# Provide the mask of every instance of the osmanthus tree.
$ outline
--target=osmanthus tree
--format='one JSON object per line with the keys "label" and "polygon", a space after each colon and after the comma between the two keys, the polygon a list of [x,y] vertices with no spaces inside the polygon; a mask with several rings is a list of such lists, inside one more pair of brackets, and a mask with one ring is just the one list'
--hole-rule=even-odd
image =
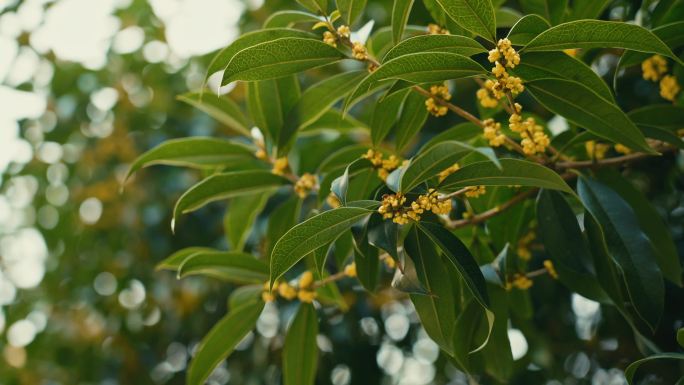
{"label": "osmanthus tree", "polygon": [[[196,137],[168,141],[145,153],[133,164],[129,174],[147,165],[162,164],[202,168],[204,178],[177,199],[172,227],[179,227],[182,215],[218,200],[231,200],[225,219],[229,251],[195,247],[181,250],[162,262],[160,268],[178,271],[179,277],[200,274],[243,285],[231,293],[228,314],[204,337],[189,368],[187,384],[202,384],[254,326],[266,302],[299,301],[298,310],[287,330],[282,353],[284,384],[313,385],[316,376],[318,323],[322,307],[346,305],[337,281],[355,279],[372,293],[390,269],[392,286],[409,297],[425,330],[454,365],[482,383],[505,382],[514,374],[507,330],[512,309],[529,305],[528,290],[536,280],[556,279],[572,291],[617,310],[633,330],[636,341],[651,358],[682,359],[682,354],[664,353],[652,337],[657,331],[674,341],[679,321],[664,313],[666,287],[681,295],[682,264],[668,227],[642,191],[625,176],[633,165],[656,156],[674,161],[683,145],[684,112],[679,82],[684,64],[677,53],[684,45],[683,3],[664,1],[642,7],[640,24],[597,20],[611,1],[520,1],[525,16],[495,0],[425,0],[423,4],[435,21],[427,26],[409,25],[414,1],[395,0],[389,27],[355,29],[366,8],[366,0],[299,0],[304,10],[275,12],[259,30],[246,33],[216,55],[207,73],[223,72],[221,85],[240,82],[233,94],[244,95],[244,102],[204,90],[180,97],[231,127],[237,136],[228,139]],[[647,82],[658,82],[659,101],[624,112],[614,90],[590,65],[607,53],[619,59],[596,66],[614,66],[617,85],[622,72],[641,70]],[[253,226],[256,217],[271,205],[267,228]],[[568,126],[551,130],[549,118],[560,115]],[[541,250],[529,247],[536,235],[541,241]],[[625,372],[630,382],[640,361]],[[462,122],[452,126],[446,122],[455,115]]]}

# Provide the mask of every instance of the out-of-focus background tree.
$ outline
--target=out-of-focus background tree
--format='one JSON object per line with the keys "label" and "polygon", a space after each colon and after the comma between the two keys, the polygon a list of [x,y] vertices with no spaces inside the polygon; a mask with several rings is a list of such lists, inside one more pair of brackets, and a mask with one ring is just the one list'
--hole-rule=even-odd
{"label": "out-of-focus background tree", "polygon": [[[201,87],[210,52],[225,46],[242,31],[256,28],[276,9],[297,7],[295,1],[255,0],[0,0],[0,384],[182,384],[194,345],[226,310],[227,287],[206,278],[192,278],[178,282],[172,274],[154,272],[154,264],[181,247],[193,245],[224,246],[222,223],[224,205],[214,205],[188,217],[180,234],[172,235],[169,224],[173,200],[197,178],[193,172],[160,167],[145,171],[120,194],[120,184],[128,163],[141,152],[169,138],[196,135],[225,135],[225,128],[203,114],[175,100],[177,95]],[[439,358],[439,349],[420,329],[410,304],[393,295],[370,297],[353,290],[346,299],[354,305],[349,313],[331,314],[318,343],[323,353],[318,381],[322,384],[466,384],[464,375]],[[557,378],[548,385],[571,384],[616,385],[624,382],[620,368],[638,355],[628,327],[613,313],[602,314],[598,304],[556,287],[537,291],[532,298],[551,305],[536,314],[533,325],[555,331],[553,341],[527,341],[516,329],[509,332],[520,375],[517,383],[544,383],[541,378]],[[257,331],[241,344],[240,351],[210,377],[211,384],[271,384],[279,382],[278,358],[270,349],[282,343],[279,333],[292,310],[268,307],[259,320]],[[376,25],[387,25],[391,1],[379,1],[369,4]],[[637,10],[640,2],[616,1],[607,12],[618,20]],[[536,362],[553,362],[554,372],[538,376]],[[427,11],[417,8],[418,18],[428,22]],[[602,339],[596,338],[597,328],[602,328]],[[524,331],[527,336],[535,336],[533,329]],[[681,229],[675,234],[681,244]]]}

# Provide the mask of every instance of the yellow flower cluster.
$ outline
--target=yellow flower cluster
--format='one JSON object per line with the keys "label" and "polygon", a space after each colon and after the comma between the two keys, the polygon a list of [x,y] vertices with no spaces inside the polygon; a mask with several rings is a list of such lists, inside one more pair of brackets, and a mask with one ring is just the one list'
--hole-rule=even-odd
{"label": "yellow flower cluster", "polygon": [[394,155],[390,155],[387,159],[383,159],[383,154],[375,150],[369,149],[366,154],[363,155],[362,158],[368,159],[378,171],[378,176],[384,181],[391,172],[400,166],[400,159]]}
{"label": "yellow flower cluster", "polygon": [[382,260],[386,267],[391,270],[395,268],[396,268],[396,262],[393,258],[386,254],[382,258]]}
{"label": "yellow flower cluster", "polygon": [[378,209],[378,213],[382,214],[384,219],[392,219],[394,223],[401,224],[407,224],[410,220],[419,221],[422,213],[430,211],[437,215],[448,214],[452,208],[451,201],[447,200],[441,201],[436,190],[430,189],[427,194],[420,196],[408,206],[405,206],[406,198],[402,193],[392,194],[384,194],[381,205]]}
{"label": "yellow flower cluster", "polygon": [[445,28],[443,28],[436,24],[430,23],[427,27],[428,33],[432,35],[444,34],[445,35],[450,34],[449,30]]}
{"label": "yellow flower cluster", "polygon": [[629,154],[633,151],[628,147],[623,145],[618,143],[619,144],[615,144],[614,148],[616,152],[623,154]]}
{"label": "yellow flower cluster", "polygon": [[525,261],[529,261],[532,256],[531,251],[529,246],[536,236],[534,232],[530,231],[525,235],[518,240],[517,249],[517,254],[519,258]]}
{"label": "yellow flower cluster", "polygon": [[661,79],[660,84],[660,95],[665,99],[673,102],[681,90],[681,88],[678,83],[676,77],[672,75],[666,75]]}
{"label": "yellow flower cluster", "polygon": [[277,295],[286,300],[293,300],[296,298],[303,302],[310,303],[316,298],[316,293],[314,285],[314,278],[312,272],[306,270],[300,277],[296,287],[286,282],[281,282],[276,284],[273,291],[269,291],[269,283],[267,282],[264,284],[262,292],[262,300],[265,302],[271,302],[275,300]]}
{"label": "yellow flower cluster", "polygon": [[484,125],[484,138],[488,140],[490,145],[494,147],[500,146],[506,141],[506,137],[501,131],[501,124],[496,122],[492,119],[487,119],[483,121]]}
{"label": "yellow flower cluster", "polygon": [[464,195],[469,198],[477,198],[482,195],[486,194],[486,187],[484,186],[469,186],[465,192]]}
{"label": "yellow flower cluster", "polygon": [[598,143],[592,140],[585,142],[585,149],[588,155],[592,158],[598,160],[605,158],[605,156],[610,147],[609,145],[602,143]]}
{"label": "yellow flower cluster", "polygon": [[659,55],[655,55],[643,61],[641,65],[643,75],[642,75],[645,80],[654,81],[654,82],[660,80],[661,78],[668,70],[667,62],[665,58]]}
{"label": "yellow flower cluster", "polygon": [[642,62],[643,79],[655,82],[659,81],[660,94],[662,98],[670,101],[674,101],[681,90],[681,88],[677,81],[677,78],[673,75],[665,75],[668,71],[668,67],[666,59],[659,55],[655,55]]}
{"label": "yellow flower cluster", "polygon": [[261,160],[267,160],[268,158],[268,156],[266,152],[263,148],[259,148],[255,153],[255,157]]}
{"label": "yellow flower cluster", "polygon": [[502,56],[506,67],[513,68],[520,63],[520,56],[512,46],[512,42],[506,38],[504,39],[500,39],[497,44],[497,48],[490,50],[489,53],[488,60],[493,63],[501,61]]}
{"label": "yellow flower cluster", "polygon": [[356,277],[357,275],[357,271],[355,262],[353,262],[350,264],[345,266],[343,272],[347,277]]}
{"label": "yellow flower cluster", "polygon": [[309,193],[311,191],[316,187],[317,181],[316,177],[309,173],[305,173],[299,178],[295,184],[294,189],[295,193],[302,199],[306,197]]}
{"label": "yellow flower cluster", "polygon": [[458,163],[454,163],[453,165],[445,169],[438,174],[439,181],[440,183],[446,179],[447,177],[460,169],[460,165]]}
{"label": "yellow flower cluster", "polygon": [[482,106],[486,108],[494,108],[498,106],[498,100],[504,96],[502,91],[497,87],[498,83],[490,79],[489,79],[484,82],[484,87],[479,89],[476,93],[476,95]]}
{"label": "yellow flower cluster", "polygon": [[[496,99],[501,99],[507,89],[515,96],[525,90],[520,78],[509,75],[505,68],[515,68],[520,62],[520,56],[512,46],[510,40],[506,39],[500,39],[497,45],[497,48],[493,49],[489,52],[488,60],[496,65],[492,68],[492,72],[499,82],[485,82],[485,90],[489,94],[493,95]],[[487,104],[491,105],[491,101],[487,99]],[[480,92],[481,96],[485,96],[484,92]]]}
{"label": "yellow flower cluster", "polygon": [[516,288],[522,290],[526,290],[533,286],[533,282],[530,278],[523,274],[515,274],[512,280],[506,284],[506,289],[509,290],[512,288]]}
{"label": "yellow flower cluster", "polygon": [[578,49],[564,49],[563,52],[572,57],[576,57],[578,53]]}
{"label": "yellow flower cluster", "polygon": [[534,118],[530,117],[524,120],[522,118],[520,114],[522,107],[516,103],[515,106],[517,112],[512,114],[509,119],[509,126],[512,131],[519,133],[522,138],[521,145],[525,154],[529,155],[533,155],[537,153],[543,153],[550,144],[550,140],[544,131],[542,126],[537,124]]}
{"label": "yellow flower cluster", "polygon": [[447,107],[436,102],[435,98],[438,98],[444,101],[449,101],[452,96],[449,91],[448,86],[446,84],[439,86],[430,86],[430,93],[433,97],[428,98],[425,102],[426,107],[430,114],[438,117],[446,115],[448,111]]}
{"label": "yellow flower cluster", "polygon": [[333,47],[337,47],[337,38],[335,34],[333,32],[329,31],[325,31],[323,34],[323,42]]}
{"label": "yellow flower cluster", "polygon": [[352,55],[355,59],[360,61],[364,61],[368,59],[368,55],[366,47],[362,43],[358,42],[354,42],[352,48]]}
{"label": "yellow flower cluster", "polygon": [[283,157],[275,160],[273,164],[272,173],[276,175],[283,175],[287,169],[288,167],[288,161],[287,157]]}
{"label": "yellow flower cluster", "polygon": [[349,27],[350,26],[342,25],[339,28],[338,26],[337,33],[338,35],[344,38],[349,38],[351,35],[351,31]]}
{"label": "yellow flower cluster", "polygon": [[552,261],[547,259],[548,260],[544,260],[543,264],[549,275],[550,276],[555,279],[558,279],[558,274],[554,266]]}

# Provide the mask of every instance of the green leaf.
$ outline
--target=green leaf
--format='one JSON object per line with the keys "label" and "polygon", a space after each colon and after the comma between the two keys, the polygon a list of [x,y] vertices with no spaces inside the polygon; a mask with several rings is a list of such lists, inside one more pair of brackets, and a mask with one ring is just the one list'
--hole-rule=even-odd
{"label": "green leaf", "polygon": [[413,225],[404,242],[404,248],[415,264],[418,278],[428,292],[428,295],[422,295],[412,294],[410,297],[415,307],[422,324],[428,334],[440,347],[453,356],[453,336],[456,319],[455,309],[457,304],[452,285],[452,277],[450,277],[442,259],[435,248],[434,244],[426,234]]}
{"label": "green leaf", "polygon": [[265,42],[239,51],[231,60],[224,73],[224,83],[230,83],[237,80],[250,81],[272,79],[294,74],[313,68],[336,62],[344,58],[343,54],[338,50],[317,39],[287,37]]}
{"label": "green leaf", "polygon": [[289,110],[286,116],[284,124],[279,140],[279,147],[285,148],[295,135],[297,131],[300,127],[305,127],[317,121],[336,102],[344,98],[367,74],[366,70],[346,72],[329,77],[313,85],[304,91],[295,106]]}
{"label": "green leaf", "polygon": [[662,353],[654,355],[636,361],[630,364],[626,369],[624,374],[627,381],[630,385],[634,383],[633,379],[636,372],[639,367],[644,364],[654,360],[677,360],[684,361],[684,354],[678,353]]}
{"label": "green leaf", "polygon": [[[471,298],[464,307],[463,311],[459,314],[456,321],[453,339],[453,353],[452,355],[462,368],[468,370],[469,364],[469,354],[476,352],[488,346],[489,341],[494,325],[494,314],[484,308],[475,300]],[[477,333],[483,322],[487,322],[487,333],[484,337],[484,341],[478,341],[479,333]],[[499,352],[498,360],[502,359],[503,351]]]}
{"label": "green leaf", "polygon": [[244,136],[249,136],[250,125],[249,120],[244,114],[240,108],[233,100],[226,96],[221,96],[211,93],[196,92],[183,94],[177,97],[180,101],[185,102],[206,113],[235,132]]}
{"label": "green leaf", "polygon": [[510,28],[518,22],[522,17],[521,13],[515,9],[507,7],[502,7],[495,10],[496,26],[498,28]]}
{"label": "green leaf", "polygon": [[363,145],[350,145],[342,148],[333,153],[322,162],[320,164],[316,173],[326,173],[337,169],[346,167],[350,163],[358,159],[368,151],[368,147]]}
{"label": "green leaf", "polygon": [[376,84],[385,80],[394,79],[404,80],[410,83],[424,83],[441,82],[452,79],[476,76],[487,72],[481,65],[469,58],[458,54],[439,52],[426,52],[424,53],[407,54],[386,62],[363,80],[345,101],[346,108],[371,91]]}
{"label": "green leaf", "polygon": [[[660,26],[652,29],[652,32],[673,50],[684,45],[684,21],[681,21]],[[652,54],[626,50],[621,57],[615,72],[614,83],[614,88],[617,81],[617,77],[621,69],[642,63],[645,60],[652,56]]]}
{"label": "green leaf", "polygon": [[466,246],[452,233],[440,225],[428,222],[422,222],[418,224],[419,229],[427,235],[438,247],[443,252],[447,259],[458,271],[475,298],[484,308],[489,308],[489,301],[484,277],[476,261]]}
{"label": "green leaf", "polygon": [[182,262],[186,259],[191,255],[200,252],[211,252],[216,250],[210,248],[204,247],[189,247],[177,251],[156,265],[155,270],[168,270],[177,271]]}
{"label": "green leaf", "polygon": [[394,0],[392,12],[392,31],[394,45],[400,42],[410,14],[414,1],[415,0]]}
{"label": "green leaf", "polygon": [[677,336],[676,337],[678,344],[682,347],[684,347],[684,328],[680,328],[677,332]]}
{"label": "green leaf", "polygon": [[229,207],[224,217],[224,227],[227,239],[230,245],[233,250],[243,250],[247,239],[257,216],[263,209],[270,195],[268,192],[266,193],[256,194],[236,197],[231,200]]}
{"label": "green leaf", "polygon": [[367,233],[368,243],[388,253],[395,261],[399,261],[398,248],[398,225],[391,221],[385,220],[380,214],[375,214],[370,217],[367,227]]}
{"label": "green leaf", "polygon": [[541,79],[554,78],[569,80],[578,82],[596,93],[610,103],[616,102],[610,89],[600,76],[595,73],[591,68],[581,61],[562,52],[531,52],[524,55],[520,64],[512,72],[527,82]]}
{"label": "green leaf", "polygon": [[638,126],[658,128],[670,131],[674,133],[683,128],[684,128],[684,107],[671,104],[662,104],[658,105],[652,105],[646,106],[633,110],[628,113],[629,118]]}
{"label": "green leaf", "polygon": [[196,252],[187,257],[179,267],[178,272],[178,279],[193,275],[203,275],[213,277],[225,281],[240,284],[256,284],[265,282],[268,277],[268,266],[262,261],[256,259],[249,254],[238,252]]}
{"label": "green leaf", "polygon": [[659,213],[651,204],[644,194],[635,188],[629,181],[624,178],[616,171],[612,169],[607,169],[603,170],[599,170],[598,176],[601,181],[609,186],[619,194],[634,211],[641,229],[650,240],[655,252],[657,262],[664,276],[681,287],[682,285],[682,269],[677,249],[672,238],[671,232]]}
{"label": "green leaf", "polygon": [[383,63],[404,55],[425,52],[442,52],[458,54],[464,56],[471,56],[477,54],[486,52],[483,46],[475,40],[469,37],[454,35],[420,35],[405,39],[390,49],[382,59]]}
{"label": "green leaf", "polygon": [[343,232],[360,220],[370,215],[373,211],[364,208],[346,207],[340,207],[314,216],[288,230],[278,241],[272,252],[270,262],[271,272],[270,279],[271,285],[302,258],[313,251],[333,241]]}
{"label": "green leaf", "polygon": [[198,345],[195,355],[188,369],[187,380],[188,385],[203,385],[216,366],[218,365],[231,354],[240,341],[253,329],[260,314],[264,306],[263,301],[259,301],[253,304],[248,304],[232,310],[214,326]]}
{"label": "green leaf", "polygon": [[657,264],[652,262],[657,260],[650,242],[646,235],[641,230],[636,217],[632,209],[617,193],[601,183],[585,178],[580,178],[578,185],[579,196],[587,209],[598,222],[603,230],[608,251],[618,264],[623,275],[630,299],[641,319],[647,323],[651,329],[655,329],[662,315],[664,303],[664,284],[662,274]]}
{"label": "green leaf", "polygon": [[296,315],[288,329],[283,348],[283,379],[284,385],[313,385],[315,381],[316,370],[318,363],[318,351],[316,339],[318,332],[318,321],[316,311],[312,304],[305,303],[301,303]]}
{"label": "green leaf", "polygon": [[197,168],[213,168],[230,165],[248,159],[254,159],[254,149],[248,146],[226,140],[203,137],[189,137],[191,138],[174,139],[166,141],[138,157],[131,165],[125,177],[124,182],[134,173],[142,168],[154,165],[160,165],[183,166]]}
{"label": "green leaf", "polygon": [[527,44],[537,36],[551,27],[551,26],[547,20],[540,16],[535,14],[531,14],[523,17],[511,28],[507,37],[511,41],[513,45],[523,45]]}
{"label": "green leaf", "polygon": [[436,0],[450,18],[460,26],[469,31],[479,35],[492,42],[496,42],[496,23],[494,9],[491,0]]}
{"label": "green leaf", "polygon": [[568,0],[520,0],[523,12],[530,14],[536,14],[540,15],[553,24],[557,24],[562,20],[567,6]]}
{"label": "green leaf", "polygon": [[670,57],[677,61],[681,62],[677,56],[673,54],[669,47],[652,32],[637,25],[618,22],[595,20],[578,20],[555,26],[541,33],[526,45],[523,50],[528,52],[535,51],[550,51],[577,48],[622,48],[642,52],[655,53]]}
{"label": "green leaf", "polygon": [[380,144],[385,138],[387,136],[399,117],[400,112],[406,98],[411,91],[407,89],[392,94],[383,98],[376,103],[375,102],[371,123],[371,137],[373,145],[376,146]]}
{"label": "green leaf", "polygon": [[401,152],[420,131],[424,125],[428,116],[428,112],[425,105],[425,97],[417,93],[413,92],[408,94],[404,102],[402,110],[394,130],[396,147],[397,152]]}
{"label": "green leaf", "polygon": [[647,145],[643,135],[622,110],[582,84],[573,81],[560,79],[541,79],[526,83],[526,87],[539,102],[549,110],[564,117],[569,121],[588,130],[597,135],[616,143],[620,143],[630,148],[652,154],[657,153]]}
{"label": "green leaf", "polygon": [[348,197],[347,197],[350,184],[350,178],[359,174],[363,171],[373,167],[370,161],[364,158],[359,158],[348,165],[342,175],[334,180],[331,185],[331,190],[337,197],[344,206],[347,202]]}
{"label": "green leaf", "polygon": [[266,256],[270,257],[271,254],[276,242],[290,229],[299,221],[302,203],[302,199],[295,195],[293,195],[273,210],[269,215],[269,219],[266,236],[267,244],[267,251]]}
{"label": "green leaf", "polygon": [[367,0],[336,0],[337,8],[341,13],[343,20],[345,20],[347,25],[352,26],[358,19],[362,15],[365,8]]}
{"label": "green leaf", "polygon": [[571,11],[569,14],[568,20],[572,20],[593,19],[598,18],[606,7],[611,3],[611,0],[573,0],[573,6]]}
{"label": "green leaf", "polygon": [[439,189],[444,191],[453,190],[457,188],[482,185],[487,186],[526,186],[544,188],[562,191],[573,194],[573,191],[567,184],[557,173],[550,169],[539,164],[524,160],[514,159],[500,159],[501,169],[491,162],[477,162],[465,166],[449,176],[442,182]]}
{"label": "green leaf", "polygon": [[279,11],[272,14],[267,18],[263,25],[263,29],[280,28],[288,28],[297,23],[316,23],[322,20],[318,17],[310,13],[299,11],[288,10],[284,11]]}
{"label": "green leaf", "polygon": [[548,190],[541,190],[537,200],[537,210],[538,230],[543,244],[546,251],[551,258],[559,275],[559,280],[570,289],[587,298],[604,303],[607,302],[607,296],[599,284],[593,273],[592,255],[587,241],[583,235],[576,217],[570,206],[560,193]]}
{"label": "green leaf", "polygon": [[362,286],[369,292],[375,292],[378,281],[380,268],[379,251],[376,247],[371,246],[368,241],[368,236],[365,225],[361,232],[352,230],[353,234],[353,243],[354,261],[356,265],[357,277]]}
{"label": "green leaf", "polygon": [[684,2],[681,0],[660,0],[652,13],[652,24],[657,26],[674,21],[680,21],[684,15]]}
{"label": "green leaf", "polygon": [[[232,59],[237,53],[246,48],[254,46],[261,43],[266,42],[285,37],[312,38],[316,38],[315,34],[299,30],[283,28],[276,28],[272,29],[266,29],[245,33],[228,46],[221,50],[212,60],[208,68],[206,78],[219,71],[224,71]],[[221,84],[225,84],[225,78]]]}
{"label": "green leaf", "polygon": [[289,180],[281,176],[275,175],[268,171],[253,170],[255,171],[241,171],[216,174],[209,177],[194,185],[181,196],[176,203],[174,210],[172,228],[173,228],[180,215],[186,213],[194,211],[211,202],[243,195],[254,194],[264,192],[290,183]]}
{"label": "green leaf", "polygon": [[436,135],[423,145],[419,152],[420,153],[424,152],[428,149],[444,141],[453,141],[466,142],[481,135],[483,130],[480,126],[470,122],[466,122],[464,123],[460,123],[450,128],[443,131]]}
{"label": "green leaf", "polygon": [[247,285],[238,287],[232,291],[229,297],[228,304],[228,309],[232,311],[233,310],[245,305],[255,303],[261,301],[261,295],[263,291],[263,283],[256,285]]}
{"label": "green leaf", "polygon": [[478,150],[467,144],[454,141],[444,141],[444,142],[436,144],[428,149],[420,152],[416,157],[412,158],[407,167],[402,171],[398,190],[404,192],[410,191],[423,182],[435,176],[458,161],[466,155]]}
{"label": "green leaf", "polygon": [[316,13],[323,15],[327,14],[328,5],[327,0],[296,0],[297,2],[310,11]]}
{"label": "green leaf", "polygon": [[251,116],[253,117],[255,125],[259,128],[269,144],[278,145],[287,116],[286,114],[295,106],[299,99],[300,95],[300,90],[298,78],[294,75],[280,78],[254,82],[249,82],[247,86],[247,105]]}
{"label": "green leaf", "polygon": [[[382,27],[371,34],[366,44],[369,53],[376,58],[381,58],[386,54],[388,50],[394,46],[391,27]],[[425,27],[406,25],[404,32],[404,36],[411,37],[419,35],[424,35],[426,31]]]}

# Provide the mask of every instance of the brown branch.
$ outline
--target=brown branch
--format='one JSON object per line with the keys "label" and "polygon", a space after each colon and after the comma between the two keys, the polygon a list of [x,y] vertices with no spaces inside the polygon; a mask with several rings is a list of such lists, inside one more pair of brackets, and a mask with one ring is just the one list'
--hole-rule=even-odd
{"label": "brown branch", "polygon": [[519,194],[502,204],[467,219],[453,221],[447,222],[447,227],[451,229],[455,229],[477,224],[481,223],[493,217],[523,201],[536,193],[539,189],[532,189]]}

